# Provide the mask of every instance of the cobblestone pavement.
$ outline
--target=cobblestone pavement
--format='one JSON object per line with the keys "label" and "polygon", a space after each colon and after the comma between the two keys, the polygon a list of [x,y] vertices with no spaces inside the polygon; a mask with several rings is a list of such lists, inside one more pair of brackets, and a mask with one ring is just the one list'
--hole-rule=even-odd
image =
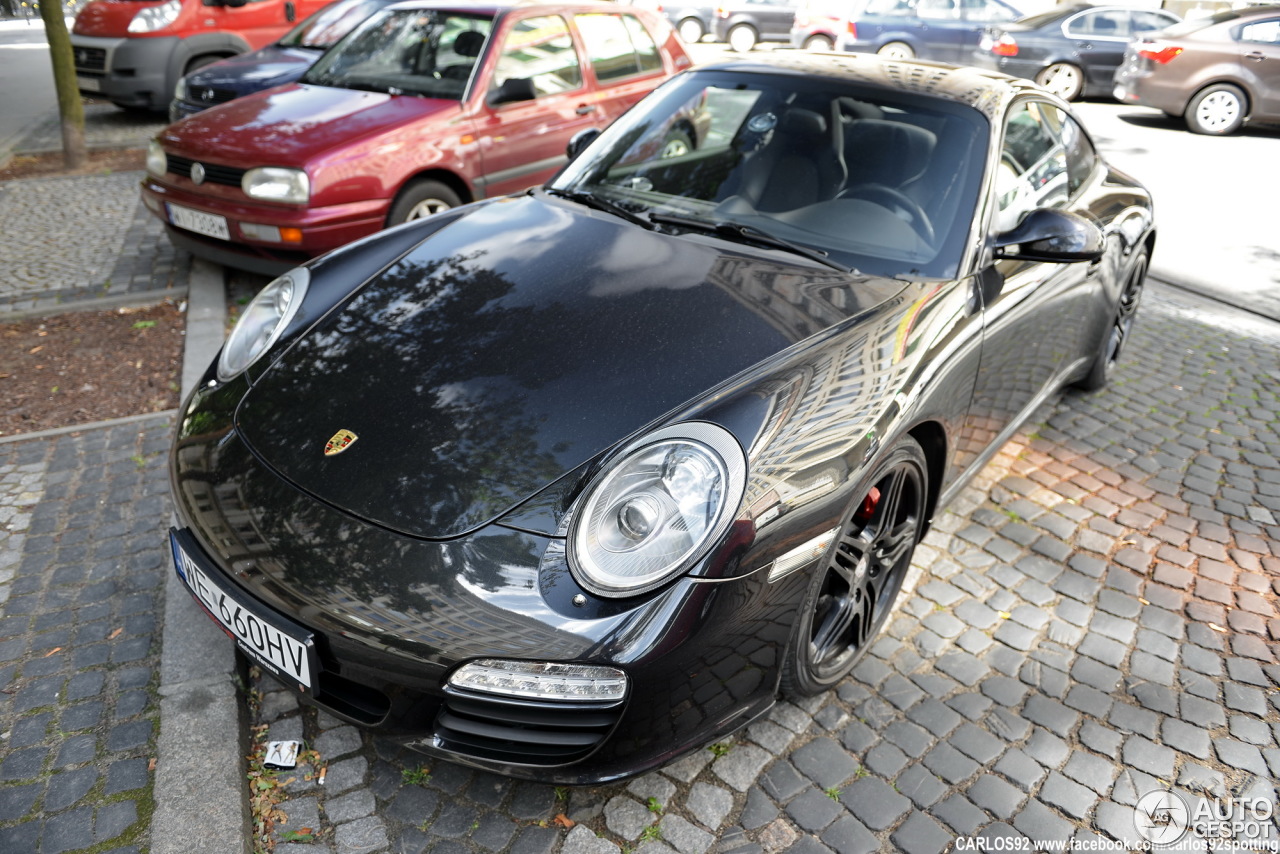
{"label": "cobblestone pavement", "polygon": [[169,513],[165,460],[173,424],[167,415],[46,438],[0,443],[0,615],[0,852],[53,854],[73,850],[137,852],[149,847],[153,799],[150,766],[159,719],[158,689],[163,582],[170,562],[164,533]]}
{"label": "cobblestone pavement", "polygon": [[[1138,843],[1133,806],[1141,795],[1171,787],[1191,796],[1261,796],[1273,803],[1280,766],[1279,620],[1274,604],[1280,589],[1280,485],[1280,326],[1214,307],[1155,284],[1149,289],[1134,342],[1111,388],[1095,395],[1070,394],[1044,408],[940,520],[918,552],[919,573],[887,633],[839,689],[799,705],[785,704],[728,740],[626,784],[570,790],[513,781],[411,753],[310,708],[264,678],[256,718],[273,739],[305,738],[327,768],[322,785],[309,765],[289,774],[277,852],[487,852],[589,854],[625,851],[940,852],[967,836]],[[288,842],[303,827],[320,833],[313,843]]]}
{"label": "cobblestone pavement", "polygon": [[[0,222],[5,223],[0,248],[0,313],[59,311],[73,302],[133,296],[157,300],[184,293],[191,257],[172,248],[158,220],[144,209],[138,188],[141,171],[69,178],[42,178],[11,181],[0,184]],[[86,105],[86,140],[95,147],[145,147],[147,139],[163,124],[157,117],[133,115],[110,105]],[[22,153],[61,149],[56,116],[35,127],[16,149]]]}

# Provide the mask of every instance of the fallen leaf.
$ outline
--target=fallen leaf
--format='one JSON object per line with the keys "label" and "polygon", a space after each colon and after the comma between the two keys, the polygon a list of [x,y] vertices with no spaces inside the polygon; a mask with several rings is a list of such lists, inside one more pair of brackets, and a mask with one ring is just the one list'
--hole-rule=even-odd
{"label": "fallen leaf", "polygon": [[553,821],[558,826],[569,829],[575,826],[576,822],[570,819],[565,814],[561,813],[556,815]]}
{"label": "fallen leaf", "polygon": [[63,647],[55,647],[45,654],[46,658],[60,651]]}
{"label": "fallen leaf", "polygon": [[123,630],[122,627],[118,627],[109,634],[107,638],[108,640],[112,640],[121,634]]}
{"label": "fallen leaf", "polygon": [[44,349],[43,345],[39,345],[28,351],[29,354],[35,354],[39,352]]}
{"label": "fallen leaf", "polygon": [[154,771],[156,767],[156,757],[150,757],[148,764],[148,771]]}

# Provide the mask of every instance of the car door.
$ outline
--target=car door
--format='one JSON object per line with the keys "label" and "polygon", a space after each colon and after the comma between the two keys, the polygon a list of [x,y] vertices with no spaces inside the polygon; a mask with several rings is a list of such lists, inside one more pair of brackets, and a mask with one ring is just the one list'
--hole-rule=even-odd
{"label": "car door", "polygon": [[760,21],[760,32],[765,40],[784,41],[789,38],[790,30],[794,22],[795,10],[794,0],[752,0],[753,11],[758,17]]}
{"label": "car door", "polygon": [[[972,46],[966,53],[963,46],[965,42],[965,30],[969,25],[963,20],[959,0],[919,0],[915,11],[921,23],[921,42],[919,56],[926,59],[950,62],[960,62],[962,56],[967,57],[972,50]],[[976,47],[976,36],[972,43]]]}
{"label": "car door", "polygon": [[[582,62],[566,19],[558,14],[525,14],[506,17],[499,38],[496,57],[485,63],[485,70],[477,84],[480,96],[472,118],[480,162],[479,176],[473,180],[483,196],[492,196],[515,192],[546,182],[567,159],[565,151],[568,142],[576,132],[594,126],[603,126],[594,94],[589,88],[583,72]],[[515,100],[503,100],[521,89],[527,90]]]}
{"label": "car door", "polygon": [[982,34],[987,25],[1011,22],[1021,17],[1016,9],[996,0],[960,0],[962,17],[966,27],[961,31],[959,39],[957,61],[967,63],[969,58],[978,46]]}
{"label": "car door", "polygon": [[1240,58],[1247,79],[1253,78],[1256,102],[1250,116],[1255,119],[1280,119],[1280,16],[1252,22],[1241,27],[1239,40]]}
{"label": "car door", "polygon": [[655,87],[665,76],[662,56],[653,37],[636,16],[628,13],[593,12],[574,14],[573,21],[588,68],[589,83],[594,85],[592,125],[602,129]]}
{"label": "car door", "polygon": [[[966,432],[973,441],[999,433],[1043,399],[1081,351],[1084,340],[1098,330],[1098,318],[1092,314],[1100,284],[1097,279],[1100,265],[1038,263],[1009,257],[996,260],[981,274],[985,323],[982,359]],[[1002,129],[999,159],[995,167],[993,213],[988,232],[993,236],[1013,229],[1032,209],[1049,208],[1088,213],[1086,185],[1099,181],[1097,159],[1081,128],[1054,106],[1037,98],[1024,98],[1011,108]]]}
{"label": "car door", "polygon": [[1105,8],[1086,12],[1069,19],[1064,25],[1064,32],[1073,46],[1073,50],[1083,72],[1086,86],[1109,88],[1116,68],[1120,66],[1130,35],[1130,16],[1127,9]]}

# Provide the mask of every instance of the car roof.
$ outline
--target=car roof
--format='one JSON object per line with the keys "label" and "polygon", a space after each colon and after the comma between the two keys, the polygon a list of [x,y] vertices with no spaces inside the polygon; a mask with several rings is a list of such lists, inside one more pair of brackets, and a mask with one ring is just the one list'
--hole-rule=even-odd
{"label": "car roof", "polygon": [[1026,92],[1045,95],[1044,91],[1030,81],[992,71],[923,60],[885,60],[873,54],[787,52],[772,52],[747,60],[732,60],[700,66],[693,71],[724,70],[758,73],[791,73],[800,75],[826,77],[869,85],[885,89],[928,95],[971,107],[991,118],[999,117],[1008,102],[1017,95]]}
{"label": "car roof", "polygon": [[546,0],[405,0],[387,8],[398,9],[448,10],[494,14],[521,8],[574,9],[604,10],[608,9],[619,10],[619,4],[600,0],[578,0],[574,2],[546,2]]}

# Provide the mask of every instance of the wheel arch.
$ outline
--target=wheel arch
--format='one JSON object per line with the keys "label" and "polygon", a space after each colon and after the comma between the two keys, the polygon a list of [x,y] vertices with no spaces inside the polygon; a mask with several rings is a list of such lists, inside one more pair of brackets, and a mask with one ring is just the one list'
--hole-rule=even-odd
{"label": "wheel arch", "polygon": [[1201,83],[1191,92],[1183,105],[1184,112],[1196,98],[1200,96],[1205,90],[1218,85],[1228,85],[1240,90],[1244,95],[1245,101],[1244,120],[1248,121],[1251,116],[1252,109],[1257,99],[1256,94],[1248,83],[1238,78],[1224,76],[1207,80]]}
{"label": "wheel arch", "polygon": [[930,527],[940,494],[945,472],[947,453],[947,444],[946,433],[942,425],[935,421],[924,421],[913,426],[907,432],[919,445],[924,453],[927,465],[927,473],[928,494],[926,500],[926,511],[922,534],[926,533]]}
{"label": "wheel arch", "polygon": [[390,208],[409,187],[418,182],[434,180],[446,185],[456,193],[463,204],[476,201],[477,195],[472,189],[468,182],[455,172],[437,167],[429,167],[407,175],[397,188],[390,201]]}

